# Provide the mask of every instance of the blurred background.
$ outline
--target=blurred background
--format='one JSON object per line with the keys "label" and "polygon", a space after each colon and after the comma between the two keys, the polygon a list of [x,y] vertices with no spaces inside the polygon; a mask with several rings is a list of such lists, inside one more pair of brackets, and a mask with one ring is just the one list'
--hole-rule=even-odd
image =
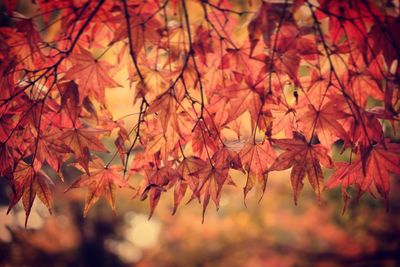
{"label": "blurred background", "polygon": [[0,266],[147,266],[151,267],[168,266],[329,266],[400,266],[400,206],[398,178],[393,180],[390,210],[386,211],[384,205],[378,200],[366,195],[356,204],[352,203],[345,214],[341,215],[342,203],[340,189],[324,193],[322,203],[319,207],[314,194],[307,184],[297,207],[293,203],[288,173],[271,174],[264,198],[258,203],[261,192],[251,191],[244,206],[240,179],[234,179],[238,186],[225,189],[218,213],[211,205],[206,213],[204,225],[201,221],[201,206],[193,202],[181,207],[175,215],[171,216],[173,200],[170,192],[163,195],[153,217],[148,221],[148,203],[132,199],[132,191],[118,190],[117,195],[117,215],[113,213],[105,202],[101,201],[91,209],[87,218],[83,218],[84,190],[74,190],[64,194],[65,185],[57,185],[54,189],[54,213],[50,216],[46,208],[36,201],[31,214],[27,230],[23,228],[25,216],[23,208],[19,207],[6,216],[7,200],[5,179],[1,179],[0,234]]}

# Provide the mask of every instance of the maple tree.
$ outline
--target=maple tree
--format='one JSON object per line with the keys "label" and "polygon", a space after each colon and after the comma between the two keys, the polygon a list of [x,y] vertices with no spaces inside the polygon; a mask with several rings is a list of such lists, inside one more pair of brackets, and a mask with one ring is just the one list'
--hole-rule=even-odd
{"label": "maple tree", "polygon": [[[186,193],[203,204],[203,214],[211,199],[218,208],[222,190],[225,186],[235,184],[230,174],[233,169],[246,173],[245,195],[258,183],[264,192],[269,172],[292,168],[290,176],[296,204],[306,176],[319,201],[323,190],[341,185],[345,203],[351,197],[347,187],[357,187],[359,197],[366,192],[380,194],[387,203],[390,186],[390,173],[400,174],[400,145],[395,141],[399,118],[399,80],[400,26],[399,7],[391,0],[375,1],[362,0],[340,1],[309,0],[249,1],[240,4],[225,0],[72,1],[35,1],[35,14],[27,17],[18,12],[18,0],[2,1],[5,22],[0,29],[0,174],[11,185],[10,209],[22,199],[27,219],[36,196],[51,210],[51,184],[64,180],[63,166],[71,164],[82,171],[70,188],[87,187],[88,191],[84,214],[101,197],[105,197],[114,210],[114,189],[121,187],[133,188],[133,194],[143,200],[149,197],[151,216],[163,192],[174,190],[174,213]],[[125,86],[131,87],[135,94],[123,118],[114,117],[107,101],[107,90],[120,90]],[[333,162],[332,155],[337,147],[350,155],[345,162]],[[108,151],[104,144],[105,137],[114,139],[113,148]],[[142,174],[141,184],[134,184],[131,178],[136,173]],[[323,167],[332,169],[333,174],[324,173]]]}

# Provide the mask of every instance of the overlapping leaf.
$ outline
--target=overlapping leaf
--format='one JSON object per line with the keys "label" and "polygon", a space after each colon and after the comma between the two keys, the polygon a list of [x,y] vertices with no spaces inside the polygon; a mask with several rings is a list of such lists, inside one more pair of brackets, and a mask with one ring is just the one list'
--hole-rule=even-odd
{"label": "overlapping leaf", "polygon": [[296,134],[293,139],[283,139],[273,140],[274,144],[285,151],[277,157],[275,161],[270,168],[271,171],[285,170],[292,167],[291,174],[291,182],[293,190],[295,205],[298,201],[298,197],[304,186],[304,179],[306,175],[310,184],[317,195],[318,200],[320,200],[320,194],[323,188],[323,175],[321,165],[330,168],[334,166],[330,157],[329,157],[325,148],[319,144],[313,145],[306,141],[303,136]]}
{"label": "overlapping leaf", "polygon": [[350,197],[346,191],[349,186],[355,186],[359,188],[359,196],[365,192],[372,192],[372,185],[374,185],[378,192],[388,204],[388,195],[390,188],[390,173],[400,175],[400,155],[399,157],[400,148],[399,144],[393,143],[387,143],[374,146],[365,151],[365,155],[362,155],[357,159],[350,163],[346,163],[342,162],[337,164],[338,168],[332,175],[326,186],[328,189],[333,188],[341,184],[345,204],[344,208],[346,208]]}
{"label": "overlapping leaf", "polygon": [[129,187],[129,184],[121,175],[122,168],[119,166],[109,166],[105,165],[101,159],[97,158],[90,162],[88,167],[90,170],[90,174],[84,174],[80,177],[70,186],[68,190],[75,188],[86,187],[88,191],[86,195],[85,207],[84,208],[84,216],[86,216],[91,207],[102,197],[106,199],[113,211],[115,212],[115,192],[116,187],[123,188]]}

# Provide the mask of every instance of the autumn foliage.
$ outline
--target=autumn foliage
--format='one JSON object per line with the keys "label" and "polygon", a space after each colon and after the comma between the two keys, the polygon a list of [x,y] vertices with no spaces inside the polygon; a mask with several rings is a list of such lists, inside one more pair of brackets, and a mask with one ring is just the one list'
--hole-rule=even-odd
{"label": "autumn foliage", "polygon": [[[304,184],[309,183],[319,201],[323,190],[341,186],[345,207],[351,197],[358,198],[366,192],[381,196],[387,203],[390,189],[390,174],[400,174],[400,145],[395,142],[399,119],[399,80],[400,26],[399,7],[390,0],[379,1],[365,0],[338,1],[312,0],[250,1],[239,4],[235,1],[213,0],[82,1],[78,0],[36,1],[37,14],[27,17],[18,12],[18,1],[2,1],[4,22],[0,31],[0,173],[10,184],[10,210],[21,200],[28,218],[33,202],[37,198],[51,210],[51,186],[64,180],[63,166],[71,165],[80,170],[80,175],[66,189],[86,187],[87,193],[84,215],[103,196],[115,210],[115,190],[120,187],[132,188],[132,195],[142,200],[149,199],[151,215],[164,192],[174,190],[174,213],[186,195],[202,203],[204,212],[211,201],[218,207],[223,187],[235,184],[231,176],[232,169],[246,173],[245,195],[256,186],[265,191],[269,172],[289,169],[295,204],[298,202]],[[120,90],[128,85],[136,93],[122,118],[113,117],[106,96],[107,90]],[[345,156],[342,161],[331,160],[338,149]],[[113,139],[113,149],[106,149],[104,138]],[[131,177],[138,173],[142,174],[140,183]]]}

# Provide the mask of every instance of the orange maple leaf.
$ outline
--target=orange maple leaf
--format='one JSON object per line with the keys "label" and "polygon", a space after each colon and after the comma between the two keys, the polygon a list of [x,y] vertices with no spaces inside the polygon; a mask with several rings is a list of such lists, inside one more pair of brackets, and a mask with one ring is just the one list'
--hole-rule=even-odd
{"label": "orange maple leaf", "polygon": [[192,175],[195,173],[199,172],[200,169],[204,168],[206,162],[197,157],[190,157],[184,158],[177,168],[178,175],[176,180],[174,190],[174,208],[172,214],[175,213],[180,203],[186,192],[188,186],[193,191],[195,191],[198,183],[198,178]]}
{"label": "orange maple leaf", "polygon": [[252,189],[255,183],[255,179],[262,183],[263,193],[265,190],[267,179],[265,175],[267,173],[268,169],[274,161],[276,157],[275,153],[272,149],[271,143],[267,142],[260,144],[250,142],[245,145],[241,150],[239,154],[244,168],[247,172],[247,180],[246,184],[244,188],[244,196],[246,197],[247,193]]}
{"label": "orange maple leaf", "polygon": [[275,161],[270,168],[269,171],[280,170],[284,170],[293,167],[291,173],[291,182],[294,193],[294,201],[297,206],[298,196],[304,185],[303,181],[306,174],[310,183],[318,198],[320,201],[320,194],[323,187],[323,175],[321,165],[329,168],[333,167],[332,159],[328,156],[326,148],[319,144],[313,145],[306,141],[304,137],[296,133],[293,139],[277,139],[273,140],[274,144],[285,151],[277,157]]}
{"label": "orange maple leaf", "polygon": [[106,132],[99,129],[92,128],[76,127],[64,131],[59,134],[58,138],[73,151],[75,157],[78,162],[85,170],[89,175],[89,170],[90,150],[102,152],[106,152],[107,150],[103,145],[98,138],[99,134]]}
{"label": "orange maple leaf", "polygon": [[217,210],[219,209],[219,204],[221,196],[221,192],[222,188],[225,184],[235,185],[232,179],[229,175],[229,168],[218,168],[208,163],[204,168],[193,174],[198,177],[199,181],[196,188],[193,193],[192,199],[196,198],[200,200],[202,198],[203,211],[202,214],[202,222],[204,222],[204,218],[205,212],[211,198],[216,206]]}
{"label": "orange maple leaf", "polygon": [[84,174],[69,187],[66,191],[67,191],[73,188],[88,187],[88,192],[86,198],[84,211],[85,218],[90,208],[103,196],[107,201],[115,213],[115,197],[114,195],[115,187],[125,188],[130,187],[129,183],[125,180],[123,178],[120,173],[122,170],[122,166],[109,166],[105,165],[101,159],[97,158],[89,163],[90,174]]}

